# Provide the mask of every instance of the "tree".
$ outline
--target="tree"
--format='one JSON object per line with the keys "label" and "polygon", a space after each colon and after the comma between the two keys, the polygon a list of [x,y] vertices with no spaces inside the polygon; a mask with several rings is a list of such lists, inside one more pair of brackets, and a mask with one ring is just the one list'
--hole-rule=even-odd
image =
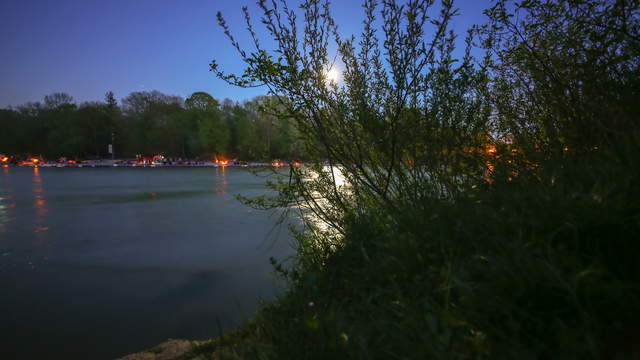
{"label": "tree", "polygon": [[24,133],[28,125],[21,122],[20,114],[16,111],[11,109],[0,109],[0,129],[3,129],[0,133],[0,151],[4,154],[14,154],[23,152],[24,144],[28,143],[28,138]]}
{"label": "tree", "polygon": [[627,152],[630,141],[634,142],[639,105],[635,100],[638,96],[638,59],[640,55],[640,39],[636,36],[640,26],[638,2],[594,0],[574,2],[570,1],[546,2],[537,0],[516,4],[502,0],[486,11],[491,21],[484,28],[484,45],[492,56],[490,65],[495,76],[493,97],[503,129],[531,151],[549,150],[557,154],[565,148],[583,151],[596,147]]}
{"label": "tree", "polygon": [[125,116],[122,128],[123,134],[126,138],[125,152],[132,154],[148,154],[165,153],[165,155],[177,155],[181,153],[181,147],[180,143],[170,131],[168,127],[171,117],[175,114],[183,111],[182,105],[183,101],[180,97],[161,93],[157,91],[149,92],[133,92],[123,99],[123,109]]}
{"label": "tree", "polygon": [[264,147],[261,145],[256,133],[255,118],[251,112],[247,110],[246,102],[243,107],[237,104],[232,110],[233,122],[237,139],[235,154],[241,158],[256,159],[261,159],[264,155]]}
{"label": "tree", "polygon": [[47,134],[50,127],[43,118],[43,116],[46,112],[46,110],[42,104],[38,102],[29,102],[17,107],[20,126],[19,128],[24,130],[21,145],[19,148],[18,154],[45,154],[47,151]]}
{"label": "tree", "polygon": [[111,145],[111,156],[113,160],[116,155],[116,148],[119,153],[120,149],[124,143],[122,140],[123,135],[121,131],[122,124],[121,123],[122,118],[120,109],[118,106],[117,101],[113,92],[109,91],[105,94],[106,112],[108,117],[109,125],[109,129],[111,138],[109,142],[107,143]]}
{"label": "tree", "polygon": [[219,155],[229,155],[229,151],[228,147],[229,141],[229,130],[228,125],[222,118],[219,102],[206,92],[195,92],[185,101],[185,105],[194,130],[191,134],[189,142],[192,144],[197,144],[200,153],[208,157]]}
{"label": "tree", "polygon": [[218,102],[209,94],[205,92],[195,92],[185,101],[186,109],[193,109],[201,111],[216,110],[219,106]]}
{"label": "tree", "polygon": [[153,104],[176,104],[180,105],[184,102],[179,96],[164,94],[156,90],[152,91],[133,92],[122,100],[124,112],[134,115],[138,115],[150,109]]}
{"label": "tree", "polygon": [[[298,169],[298,185],[334,190],[324,194],[336,211],[325,211],[312,201],[308,205],[329,224],[342,231],[341,219],[346,213],[357,212],[360,201],[379,202],[382,207],[396,208],[398,199],[414,199],[417,207],[423,197],[441,196],[454,197],[465,187],[482,178],[481,160],[459,149],[479,148],[481,144],[475,134],[487,129],[490,112],[482,93],[485,74],[474,65],[470,52],[471,34],[467,40],[467,51],[460,61],[452,57],[455,35],[448,30],[451,19],[456,13],[451,3],[445,0],[439,19],[433,21],[427,12],[431,2],[411,1],[401,6],[394,1],[384,2],[382,8],[384,43],[380,42],[374,25],[377,1],[365,1],[366,20],[363,33],[358,44],[355,38],[342,39],[330,14],[328,2],[306,1],[302,6],[305,22],[300,39],[295,34],[301,33],[295,14],[291,9],[260,2],[266,28],[277,45],[277,50],[271,53],[262,48],[252,24],[248,10],[244,9],[256,50],[250,53],[240,48],[222,16],[218,14],[219,22],[247,66],[243,75],[225,74],[214,61],[210,68],[221,78],[237,86],[265,85],[280,104],[279,115],[295,122],[296,132],[305,138],[306,153],[319,164],[326,160],[332,165],[341,164],[341,169],[363,199],[347,202],[344,193],[337,191],[332,173],[316,177],[316,182],[302,182],[309,175]],[[333,41],[338,51],[338,56],[344,66],[342,84],[328,82],[328,73],[336,65],[327,45]],[[309,189],[298,189],[285,193],[300,195],[314,193]],[[434,23],[431,40],[426,40],[425,27]],[[465,163],[475,163],[476,173],[469,173],[469,166],[461,166]],[[427,175],[434,181],[423,182]]]}
{"label": "tree", "polygon": [[92,139],[84,134],[80,125],[79,127],[80,120],[77,110],[76,104],[63,104],[49,110],[42,114],[42,118],[47,126],[46,138],[47,150],[42,155],[51,158],[56,158],[60,156],[70,157],[74,158],[86,155],[85,149],[87,148],[86,143]]}
{"label": "tree", "polygon": [[46,95],[44,99],[45,107],[49,109],[53,109],[65,105],[69,105],[73,104],[73,97],[68,94],[60,92],[56,92],[58,93],[53,93],[49,95]]}
{"label": "tree", "polygon": [[110,108],[114,108],[117,107],[117,101],[113,92],[111,91],[107,91],[109,92],[105,93],[105,101],[106,105]]}
{"label": "tree", "polygon": [[94,103],[82,103],[77,112],[78,120],[78,126],[84,140],[85,145],[82,154],[83,157],[91,154],[96,158],[101,158],[107,154],[108,146],[111,142],[111,136],[113,129],[113,125],[112,110],[108,104]]}
{"label": "tree", "polygon": [[230,155],[228,144],[229,144],[229,130],[227,125],[220,116],[220,112],[216,110],[217,111],[209,111],[197,114],[198,128],[198,137],[202,146],[202,152],[208,156],[223,155]]}

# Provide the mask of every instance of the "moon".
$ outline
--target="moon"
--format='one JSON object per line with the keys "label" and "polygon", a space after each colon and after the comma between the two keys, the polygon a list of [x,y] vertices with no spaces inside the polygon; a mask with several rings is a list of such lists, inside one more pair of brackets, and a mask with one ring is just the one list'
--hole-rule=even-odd
{"label": "moon", "polygon": [[335,68],[331,67],[326,73],[326,79],[329,84],[337,84],[340,78],[340,71]]}

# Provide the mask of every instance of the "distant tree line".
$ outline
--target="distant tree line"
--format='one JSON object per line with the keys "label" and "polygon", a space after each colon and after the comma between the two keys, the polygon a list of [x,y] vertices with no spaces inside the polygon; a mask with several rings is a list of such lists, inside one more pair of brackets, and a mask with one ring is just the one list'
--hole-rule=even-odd
{"label": "distant tree line", "polygon": [[133,92],[123,99],[120,106],[112,92],[106,92],[104,102],[87,102],[76,104],[72,96],[65,93],[56,93],[45,96],[43,102],[31,102],[12,108],[0,109],[0,153],[24,156],[42,156],[49,159],[63,157],[88,159],[111,157],[108,144],[112,144],[116,158],[130,158],[139,155],[161,154],[170,157],[193,158],[209,158],[217,156],[247,160],[296,159],[303,157],[301,147],[290,119],[273,114],[264,109],[276,107],[274,98],[258,96],[241,104],[225,98],[221,103],[206,92],[195,92],[187,99],[154,91]]}

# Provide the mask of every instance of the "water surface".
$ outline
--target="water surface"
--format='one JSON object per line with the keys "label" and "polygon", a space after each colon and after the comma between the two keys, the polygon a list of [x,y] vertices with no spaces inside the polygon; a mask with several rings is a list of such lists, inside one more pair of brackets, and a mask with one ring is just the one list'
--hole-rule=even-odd
{"label": "water surface", "polygon": [[271,299],[278,290],[279,285],[269,264],[269,257],[285,258],[293,253],[287,228],[273,228],[278,215],[251,209],[238,202],[232,195],[239,193],[247,196],[264,194],[264,180],[243,169],[229,168],[138,168],[71,169],[43,168],[0,168],[0,183],[0,359],[56,358],[77,359],[108,359],[144,349],[170,338],[202,338],[218,336],[220,329],[229,329],[251,315],[261,299]]}

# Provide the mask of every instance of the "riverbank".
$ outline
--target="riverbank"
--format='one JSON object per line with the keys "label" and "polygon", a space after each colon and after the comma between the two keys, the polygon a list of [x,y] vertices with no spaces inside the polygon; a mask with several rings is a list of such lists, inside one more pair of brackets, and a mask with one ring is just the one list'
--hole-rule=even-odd
{"label": "riverbank", "polygon": [[36,163],[12,164],[3,164],[2,167],[40,167],[71,168],[101,168],[124,167],[217,167],[238,167],[242,168],[253,167],[276,167],[299,166],[303,164],[299,162],[283,162],[279,161],[269,162],[227,162],[223,163],[210,161],[176,161],[154,162],[139,162],[135,160],[87,160],[89,161],[67,162],[50,162],[44,161]]}
{"label": "riverbank", "polygon": [[240,346],[243,340],[242,331],[236,330],[222,337],[218,338],[200,340],[170,339],[151,348],[137,353],[132,353],[116,359],[117,360],[212,360],[233,359],[238,360],[242,359],[234,349]]}
{"label": "riverbank", "polygon": [[629,165],[620,167],[604,161],[599,162],[615,175],[611,183],[618,191],[603,197],[597,188],[579,186],[597,158],[562,167],[565,175],[552,184],[534,179],[518,178],[477,185],[454,201],[434,199],[420,208],[401,205],[390,215],[385,209],[371,208],[361,215],[355,214],[344,220],[344,238],[327,252],[326,239],[310,233],[297,234],[298,258],[292,266],[276,266],[276,270],[289,281],[287,291],[259,309],[250,320],[224,337],[225,341],[191,342],[187,350],[174,358],[149,358],[154,350],[126,359],[328,359],[395,358],[474,359],[553,358],[564,359],[589,358],[594,359],[637,358],[638,268],[634,257],[640,226],[637,209],[629,204],[638,204],[638,171]]}
{"label": "riverbank", "polygon": [[116,360],[196,360],[215,359],[220,358],[215,351],[206,355],[201,349],[209,345],[209,344],[215,340],[206,340],[200,341],[194,340],[170,339],[150,349],[137,353],[127,355]]}

